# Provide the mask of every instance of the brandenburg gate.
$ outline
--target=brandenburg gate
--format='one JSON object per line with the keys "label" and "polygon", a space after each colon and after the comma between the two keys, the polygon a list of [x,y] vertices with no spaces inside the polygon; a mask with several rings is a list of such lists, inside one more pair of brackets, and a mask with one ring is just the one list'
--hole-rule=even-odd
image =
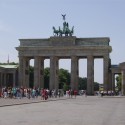
{"label": "brandenburg gate", "polygon": [[[103,60],[103,76],[104,90],[108,91],[109,90],[111,89],[109,83],[110,79],[109,78],[110,74],[109,70],[111,63],[110,65],[110,60],[109,55],[112,50],[111,46],[109,45],[110,39],[106,37],[94,38],[77,38],[76,36],[72,36],[74,27],[72,27],[72,31],[68,29],[68,23],[65,22],[65,15],[63,15],[63,21],[64,19],[63,27],[63,31],[59,26],[59,29],[57,33],[55,27],[53,27],[53,28],[55,35],[49,38],[45,39],[20,39],[20,46],[15,48],[18,50],[19,54],[19,86],[22,86],[29,87],[29,65],[30,59],[34,59],[34,86],[37,87],[44,88],[44,60],[46,59],[50,59],[50,78],[49,89],[58,89],[59,87],[58,81],[59,59],[71,59],[71,81],[70,85],[72,90],[78,90],[78,77],[79,73],[78,69],[79,69],[78,63],[79,59],[83,59],[86,58],[87,60],[87,94],[89,95],[93,95],[94,93],[94,59],[97,58],[102,58]],[[84,69],[84,64],[83,66],[83,71]]]}

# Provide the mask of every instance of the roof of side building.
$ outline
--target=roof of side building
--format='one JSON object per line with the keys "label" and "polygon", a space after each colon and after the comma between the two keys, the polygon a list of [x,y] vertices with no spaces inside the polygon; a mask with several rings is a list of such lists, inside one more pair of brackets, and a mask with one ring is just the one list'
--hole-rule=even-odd
{"label": "roof of side building", "polygon": [[9,69],[12,68],[14,69],[15,67],[15,69],[19,66],[17,65],[11,65],[7,64],[9,65],[0,65],[0,67]]}

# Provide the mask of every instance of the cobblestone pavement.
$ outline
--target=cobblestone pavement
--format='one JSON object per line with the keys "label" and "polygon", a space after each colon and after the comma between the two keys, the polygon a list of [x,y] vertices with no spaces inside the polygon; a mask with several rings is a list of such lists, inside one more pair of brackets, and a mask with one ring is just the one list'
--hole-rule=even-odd
{"label": "cobblestone pavement", "polygon": [[[70,99],[66,97],[59,99],[54,99],[46,101],[41,101],[40,98],[35,100],[29,100],[25,98],[21,100],[20,99],[16,99],[15,101],[20,102],[27,102],[31,103],[32,104],[21,105],[17,105],[0,107],[0,125],[125,125],[125,97],[103,97],[103,98],[95,96],[88,96],[86,97],[82,96],[78,96],[75,100],[75,98]],[[12,104],[14,99],[12,100],[8,99],[4,100],[4,101],[10,102],[6,104]],[[3,99],[0,99],[0,103],[2,104]],[[35,102],[34,101],[40,102],[38,103],[32,103],[30,102]]]}
{"label": "cobblestone pavement", "polygon": [[[54,101],[61,100],[69,99],[71,98],[65,96],[63,97],[62,97],[58,98],[60,97],[54,98],[49,98],[46,100],[41,100],[41,99],[40,95],[39,97],[34,99],[32,98],[29,99],[25,97],[21,98],[23,99],[15,98],[17,99],[11,98],[13,99],[7,98],[8,99],[0,98],[0,107],[8,106],[19,105],[25,104],[38,103],[42,102],[46,101],[44,102],[49,101]],[[102,98],[125,98],[124,96],[112,96],[114,97],[110,96],[105,96]],[[74,100],[74,97],[73,98]]]}
{"label": "cobblestone pavement", "polygon": [[44,102],[49,101],[55,101],[64,99],[68,99],[68,97],[63,96],[65,97],[62,97],[58,98],[60,97],[54,98],[49,98],[46,100],[41,100],[41,97],[40,96],[37,98],[32,99],[34,98],[27,99],[29,98],[23,97],[22,99],[16,98],[17,99],[11,98],[13,99],[9,98],[5,98],[7,99],[1,98],[0,99],[0,107],[8,106],[19,105],[25,104],[38,103],[42,102],[46,101]]}

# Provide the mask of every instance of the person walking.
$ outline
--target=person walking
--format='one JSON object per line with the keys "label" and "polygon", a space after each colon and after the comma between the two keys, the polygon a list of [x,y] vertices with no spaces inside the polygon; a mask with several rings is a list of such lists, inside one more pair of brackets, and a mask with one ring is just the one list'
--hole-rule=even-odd
{"label": "person walking", "polygon": [[76,99],[77,91],[78,90],[74,90],[74,95]]}
{"label": "person walking", "polygon": [[41,100],[44,100],[45,98],[45,91],[42,87],[41,92]]}

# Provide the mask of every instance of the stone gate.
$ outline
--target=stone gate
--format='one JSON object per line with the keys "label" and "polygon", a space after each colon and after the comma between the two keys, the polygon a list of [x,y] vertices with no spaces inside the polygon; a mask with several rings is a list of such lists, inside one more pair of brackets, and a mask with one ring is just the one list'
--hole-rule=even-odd
{"label": "stone gate", "polygon": [[87,60],[87,94],[89,95],[93,95],[94,93],[94,59],[97,58],[102,58],[103,60],[103,76],[104,90],[107,90],[106,91],[111,89],[109,83],[110,79],[109,78],[110,74],[109,69],[111,65],[109,55],[112,50],[111,46],[109,45],[110,39],[106,37],[94,38],[78,38],[74,36],[66,36],[60,37],[54,36],[47,39],[20,39],[20,46],[15,48],[18,50],[19,54],[19,85],[22,86],[29,87],[29,63],[30,59],[34,59],[34,86],[42,88],[44,88],[44,60],[46,59],[50,59],[50,78],[49,89],[58,89],[59,86],[58,81],[59,59],[71,59],[71,81],[70,85],[72,90],[78,90],[78,68],[79,70],[78,61],[79,59],[86,58]]}

